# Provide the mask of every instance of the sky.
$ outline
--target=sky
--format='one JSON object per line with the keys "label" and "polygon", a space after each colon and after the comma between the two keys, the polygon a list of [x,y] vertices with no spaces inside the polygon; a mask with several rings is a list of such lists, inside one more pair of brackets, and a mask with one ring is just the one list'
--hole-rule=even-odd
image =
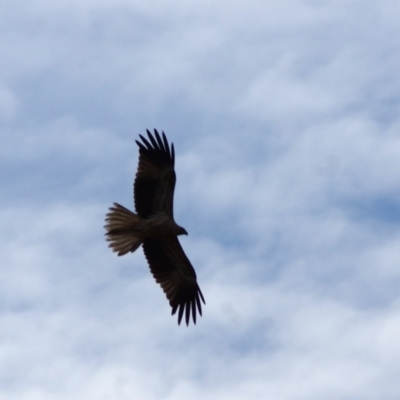
{"label": "sky", "polygon": [[[157,399],[227,400],[398,400],[400,396],[400,74],[400,2],[393,0],[285,0],[279,1],[86,0],[0,0],[0,40],[0,398],[8,400],[99,400]],[[179,240],[195,269],[206,303],[196,325],[179,325],[160,287],[154,282],[141,249],[119,258],[107,246],[103,228],[106,211],[115,201],[133,210],[132,185],[139,155],[135,140],[148,129],[163,130],[175,147],[177,180],[174,210],[176,221],[190,233]]]}

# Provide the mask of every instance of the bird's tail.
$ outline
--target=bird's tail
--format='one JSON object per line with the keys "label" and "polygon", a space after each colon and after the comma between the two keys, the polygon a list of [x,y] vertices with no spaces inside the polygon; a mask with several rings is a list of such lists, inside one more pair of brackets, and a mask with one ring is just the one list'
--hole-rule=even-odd
{"label": "bird's tail", "polygon": [[106,216],[106,222],[105,229],[107,230],[106,235],[109,242],[109,246],[113,251],[118,253],[118,256],[124,255],[129,252],[133,252],[141,245],[143,240],[140,233],[141,229],[141,220],[139,216],[122,206],[114,202],[113,207],[109,208],[110,212]]}

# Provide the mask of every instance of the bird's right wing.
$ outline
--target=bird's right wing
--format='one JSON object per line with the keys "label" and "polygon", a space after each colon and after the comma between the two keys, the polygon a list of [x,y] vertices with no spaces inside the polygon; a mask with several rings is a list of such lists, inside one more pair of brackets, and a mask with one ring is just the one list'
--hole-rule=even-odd
{"label": "bird's right wing", "polygon": [[134,197],[136,210],[140,217],[147,218],[155,214],[160,213],[173,217],[173,200],[176,177],[174,167],[175,156],[173,143],[170,147],[164,132],[162,132],[162,138],[156,130],[154,130],[154,136],[147,129],[148,140],[140,134],[141,142],[135,141],[139,147],[139,162],[134,185]]}

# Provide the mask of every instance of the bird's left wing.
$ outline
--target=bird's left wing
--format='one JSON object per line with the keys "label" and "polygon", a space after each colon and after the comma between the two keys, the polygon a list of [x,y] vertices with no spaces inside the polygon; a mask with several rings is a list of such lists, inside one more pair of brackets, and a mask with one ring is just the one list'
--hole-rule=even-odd
{"label": "bird's left wing", "polygon": [[187,326],[192,315],[193,322],[196,323],[196,313],[202,314],[201,301],[205,304],[203,295],[197,283],[196,273],[189,260],[185,254],[177,238],[174,237],[167,240],[162,240],[151,238],[145,239],[143,243],[143,249],[151,271],[157,283],[159,283],[166,295],[172,308],[172,316],[178,310],[178,324],[180,324],[184,313]]}

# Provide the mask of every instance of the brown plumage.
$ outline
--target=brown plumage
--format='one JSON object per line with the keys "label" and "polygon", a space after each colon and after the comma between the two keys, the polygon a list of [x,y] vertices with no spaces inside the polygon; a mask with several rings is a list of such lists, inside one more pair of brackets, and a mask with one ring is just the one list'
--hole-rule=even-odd
{"label": "brown plumage", "polygon": [[205,304],[204,298],[197,282],[195,271],[180,245],[177,235],[187,234],[186,230],[175,223],[173,216],[173,200],[176,177],[174,167],[175,157],[173,144],[169,145],[163,131],[162,136],[154,129],[154,136],[147,130],[148,140],[139,134],[142,142],[136,141],[139,148],[139,162],[134,185],[134,198],[136,214],[116,203],[110,208],[110,212],[106,216],[106,233],[109,246],[120,256],[130,252],[134,252],[141,244],[151,271],[156,281],[163,289],[172,308],[172,316],[178,311],[178,324],[180,324],[184,313],[187,326],[191,316],[195,324],[197,311],[202,315],[201,301]]}

